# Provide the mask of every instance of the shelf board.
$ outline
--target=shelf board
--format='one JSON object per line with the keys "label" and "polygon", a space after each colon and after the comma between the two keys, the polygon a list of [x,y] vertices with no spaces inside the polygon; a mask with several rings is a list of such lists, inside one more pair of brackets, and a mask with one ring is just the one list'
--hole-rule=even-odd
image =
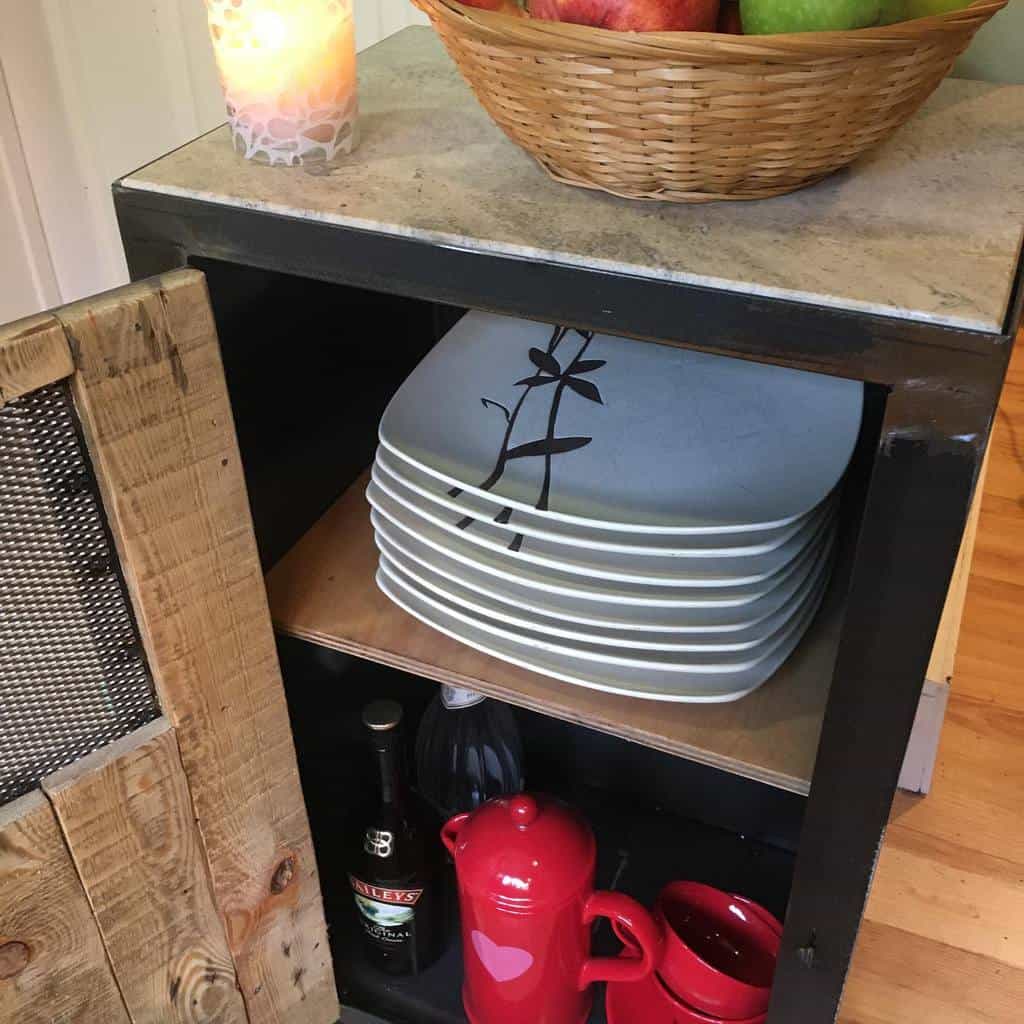
{"label": "shelf board", "polygon": [[267,586],[273,622],[277,631],[441,682],[467,687],[522,707],[570,721],[799,794],[808,793],[842,618],[841,588],[832,586],[822,609],[798,649],[768,683],[740,701],[715,705],[672,704],[609,694],[572,685],[515,666],[479,652],[430,628],[394,605],[375,585],[377,557],[365,496],[366,473],[350,487],[267,576]]}

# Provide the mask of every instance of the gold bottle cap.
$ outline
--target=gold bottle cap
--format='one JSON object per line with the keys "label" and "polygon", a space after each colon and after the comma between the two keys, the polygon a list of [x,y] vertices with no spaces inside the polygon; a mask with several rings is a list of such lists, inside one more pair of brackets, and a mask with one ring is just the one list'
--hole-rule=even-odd
{"label": "gold bottle cap", "polygon": [[362,718],[364,725],[371,730],[379,732],[394,729],[400,724],[403,714],[401,705],[394,700],[374,700],[363,709]]}

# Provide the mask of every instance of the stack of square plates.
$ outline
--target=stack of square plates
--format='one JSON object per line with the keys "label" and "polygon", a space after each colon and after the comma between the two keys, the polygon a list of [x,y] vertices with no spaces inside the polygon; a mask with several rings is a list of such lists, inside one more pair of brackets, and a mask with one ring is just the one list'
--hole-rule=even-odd
{"label": "stack of square plates", "polygon": [[491,655],[574,684],[651,699],[704,702],[735,700],[764,683],[792,652],[815,615],[827,585],[835,534],[836,492],[859,432],[863,394],[861,383],[475,312],[467,314],[426,357],[395,395],[380,424],[380,442],[367,494],[380,555],[377,583],[394,602],[440,631]]}

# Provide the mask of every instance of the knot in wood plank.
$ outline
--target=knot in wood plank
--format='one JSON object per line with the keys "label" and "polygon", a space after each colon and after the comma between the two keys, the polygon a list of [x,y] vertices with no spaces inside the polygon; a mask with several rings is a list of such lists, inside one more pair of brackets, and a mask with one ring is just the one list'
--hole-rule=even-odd
{"label": "knot in wood plank", "polygon": [[271,878],[270,890],[273,895],[280,895],[291,883],[296,871],[296,858],[292,855],[288,855],[278,864]]}
{"label": "knot in wood plank", "polygon": [[7,980],[13,978],[22,972],[31,960],[31,948],[24,942],[17,940],[12,940],[0,943],[0,980]]}

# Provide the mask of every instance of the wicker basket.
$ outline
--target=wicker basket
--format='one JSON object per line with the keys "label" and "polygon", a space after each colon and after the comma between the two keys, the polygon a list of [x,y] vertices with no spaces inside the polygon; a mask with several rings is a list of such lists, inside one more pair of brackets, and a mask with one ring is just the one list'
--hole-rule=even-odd
{"label": "wicker basket", "polygon": [[413,0],[429,17],[449,52],[485,109],[512,140],[531,153],[556,180],[628,197],[683,202],[762,198],[788,192],[819,180],[885,139],[909,117],[938,85],[977,31],[1008,0],[983,0],[964,10],[889,26],[840,32],[745,37],[712,33],[626,33],[526,18],[464,6],[454,0]]}

